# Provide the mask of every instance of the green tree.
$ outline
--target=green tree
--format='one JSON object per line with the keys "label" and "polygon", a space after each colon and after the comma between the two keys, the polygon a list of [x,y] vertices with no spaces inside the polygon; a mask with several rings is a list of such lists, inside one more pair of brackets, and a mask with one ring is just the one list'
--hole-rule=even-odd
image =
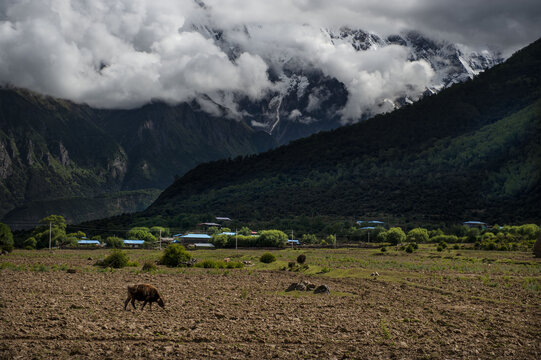
{"label": "green tree", "polygon": [[64,231],[65,234],[66,226],[66,222],[64,217],[60,215],[50,215],[40,220],[41,225],[42,224],[47,225],[51,222],[52,227],[56,227]]}
{"label": "green tree", "polygon": [[212,242],[216,247],[221,248],[225,247],[228,243],[230,236],[228,235],[221,235],[215,234],[217,235],[212,236]]}
{"label": "green tree", "polygon": [[479,238],[480,234],[480,230],[477,228],[472,228],[470,229],[469,229],[466,235],[466,241],[470,243],[472,243],[476,242]]}
{"label": "green tree", "polygon": [[23,246],[24,248],[29,250],[31,249],[35,249],[37,244],[37,242],[35,238],[34,237],[30,237],[25,240],[24,239]]}
{"label": "green tree", "polygon": [[3,223],[0,223],[0,250],[3,251],[11,252],[13,249],[14,243],[13,239],[13,235],[9,226]]}
{"label": "green tree", "polygon": [[303,234],[301,238],[301,242],[303,243],[310,244],[317,244],[318,242],[316,235],[312,234]]}
{"label": "green tree", "polygon": [[207,229],[207,234],[211,236],[215,235],[220,233],[220,229],[219,228],[215,226],[212,226]]}
{"label": "green tree", "polygon": [[66,228],[66,222],[63,216],[57,215],[50,215],[40,220],[40,224],[43,224],[34,229],[30,237],[36,238],[36,248],[45,248],[49,246],[49,235],[51,238],[51,246],[55,247],[61,244],[65,244],[68,240],[67,241]]}
{"label": "green tree", "polygon": [[407,235],[407,241],[410,242],[420,243],[424,243],[428,242],[429,238],[429,235],[427,229],[421,228],[415,228],[411,230],[410,230]]}
{"label": "green tree", "polygon": [[281,247],[285,247],[288,239],[287,235],[283,232],[279,230],[266,230],[261,232],[259,237],[257,241],[258,246]]}
{"label": "green tree", "polygon": [[518,230],[519,234],[523,236],[525,240],[536,240],[537,238],[541,233],[540,228],[538,225],[534,224],[524,224],[526,225],[521,225]]}
{"label": "green tree", "polygon": [[251,229],[247,227],[242,227],[238,232],[239,236],[240,235],[248,236],[251,235]]}
{"label": "green tree", "polygon": [[329,244],[335,245],[336,243],[336,236],[334,235],[328,235],[325,241]]}
{"label": "green tree", "polygon": [[114,236],[109,236],[111,237],[107,237],[105,241],[106,246],[110,248],[121,248],[123,247],[123,243],[122,239],[119,238]]}
{"label": "green tree", "polygon": [[390,228],[386,233],[386,241],[392,244],[393,245],[397,245],[405,241],[406,239],[406,235],[402,229],[398,227],[393,227],[395,228]]}
{"label": "green tree", "polygon": [[158,226],[152,226],[154,227],[150,228],[150,232],[157,238],[160,234],[160,230],[161,232],[161,236],[164,237],[168,237],[170,236],[170,232],[169,228]]}
{"label": "green tree", "polygon": [[133,227],[127,234],[128,239],[145,240],[145,242],[153,243],[156,241],[156,237],[151,233],[149,228],[145,227]]}
{"label": "green tree", "polygon": [[77,232],[67,234],[68,237],[76,238],[77,239],[81,239],[85,237],[86,237],[86,235],[85,233],[81,231],[77,231]]}

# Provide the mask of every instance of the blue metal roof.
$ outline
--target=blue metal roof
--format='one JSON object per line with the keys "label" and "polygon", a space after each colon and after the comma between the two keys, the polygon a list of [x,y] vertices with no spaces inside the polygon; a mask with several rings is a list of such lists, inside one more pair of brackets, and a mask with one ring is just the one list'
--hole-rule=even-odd
{"label": "blue metal roof", "polygon": [[366,221],[364,220],[360,220],[358,221],[357,222],[357,223],[362,224],[362,223],[375,224],[383,224],[386,222],[374,220],[373,221],[371,220]]}
{"label": "blue metal roof", "polygon": [[300,246],[300,241],[298,240],[293,239],[289,239],[288,241],[287,239],[287,243],[292,244],[299,244]]}
{"label": "blue metal roof", "polygon": [[486,223],[478,221],[466,221],[468,222],[464,222],[464,224],[469,224],[482,225],[486,225]]}
{"label": "blue metal roof", "polygon": [[79,239],[78,244],[92,244],[99,245],[101,244],[100,241],[96,240],[80,240]]}
{"label": "blue metal roof", "polygon": [[144,244],[145,241],[143,240],[124,240],[124,244],[133,245],[140,245]]}
{"label": "blue metal roof", "polygon": [[227,235],[232,236],[236,235],[236,232],[223,232],[217,235]]}
{"label": "blue metal roof", "polygon": [[216,220],[223,221],[230,221],[232,220],[228,217],[216,217]]}
{"label": "blue metal roof", "polygon": [[365,227],[359,228],[362,230],[372,230],[376,229],[376,227],[368,226],[369,227]]}
{"label": "blue metal roof", "polygon": [[173,237],[180,237],[184,234],[179,234],[181,233],[173,235]]}
{"label": "blue metal roof", "polygon": [[182,238],[187,239],[211,239],[211,236],[210,236],[206,234],[187,234],[183,236],[182,237]]}

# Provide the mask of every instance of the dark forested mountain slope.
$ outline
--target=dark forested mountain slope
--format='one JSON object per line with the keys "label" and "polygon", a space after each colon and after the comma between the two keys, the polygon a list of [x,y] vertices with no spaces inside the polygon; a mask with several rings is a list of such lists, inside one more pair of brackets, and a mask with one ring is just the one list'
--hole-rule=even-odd
{"label": "dark forested mountain slope", "polygon": [[541,41],[538,40],[503,63],[481,74],[473,80],[457,85],[389,114],[379,116],[356,125],[314,135],[262,154],[233,160],[213,162],[196,167],[163,192],[150,208],[138,216],[151,217],[158,215],[171,218],[183,213],[199,213],[224,214],[246,220],[258,220],[299,216],[384,216],[407,221],[436,222],[476,218],[492,222],[540,221],[541,117]]}
{"label": "dark forested mountain slope", "polygon": [[[143,210],[157,195],[159,191],[173,182],[175,176],[180,176],[201,162],[254,153],[268,149],[275,144],[270,136],[253,130],[241,122],[213,117],[201,111],[193,104],[170,106],[158,103],[132,110],[99,110],[67,101],[39,95],[22,89],[0,88],[0,217],[11,211],[7,218],[11,221],[37,221],[56,205],[61,204],[54,212],[79,221],[130,211]],[[90,199],[94,205],[90,211],[84,199]],[[121,192],[141,189],[155,189],[141,192]],[[118,206],[111,206],[112,198]]]}

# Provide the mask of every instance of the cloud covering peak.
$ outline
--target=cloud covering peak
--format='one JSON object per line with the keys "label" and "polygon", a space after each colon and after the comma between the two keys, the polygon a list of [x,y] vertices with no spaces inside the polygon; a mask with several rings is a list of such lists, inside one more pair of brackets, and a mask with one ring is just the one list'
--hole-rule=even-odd
{"label": "cloud covering peak", "polygon": [[450,2],[441,0],[381,1],[368,0],[360,1],[279,0],[275,1],[221,0],[194,1],[190,0],[117,0],[6,0],[0,5],[0,82],[104,108],[127,108],[139,106],[155,99],[176,103],[204,97],[201,103],[211,112],[213,100],[236,110],[235,97],[244,96],[256,101],[271,91],[280,91],[281,83],[269,80],[269,70],[279,74],[288,66],[309,66],[342,82],[348,90],[349,98],[342,112],[345,119],[356,119],[383,99],[398,95],[418,95],[433,79],[434,73],[427,61],[411,59],[403,46],[391,45],[372,51],[356,51],[352,46],[331,38],[328,29],[338,29],[345,26],[372,31],[384,36],[410,29],[421,31],[441,40],[461,43],[472,48],[494,47],[502,50],[507,55],[536,38],[541,31],[540,8],[536,1],[491,1],[489,7],[486,1],[476,0]]}

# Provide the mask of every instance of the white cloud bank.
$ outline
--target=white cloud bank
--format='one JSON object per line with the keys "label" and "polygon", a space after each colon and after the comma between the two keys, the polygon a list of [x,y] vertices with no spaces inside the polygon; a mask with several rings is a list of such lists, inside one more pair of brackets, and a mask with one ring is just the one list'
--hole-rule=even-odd
{"label": "white cloud bank", "polygon": [[[384,98],[392,98],[398,94],[414,96],[427,86],[434,74],[425,61],[408,61],[405,49],[399,46],[389,46],[373,51],[358,52],[346,44],[332,43],[322,28],[354,27],[376,32],[384,36],[406,29],[415,29],[439,38],[473,47],[491,45],[508,53],[536,38],[540,33],[539,6],[536,1],[467,1],[419,0],[367,1],[278,0],[274,1],[238,0],[207,0],[204,8],[192,0],[4,0],[0,5],[0,83],[10,84],[104,108],[127,108],[139,106],[154,99],[160,99],[173,103],[188,101],[206,94],[218,99],[235,109],[235,96],[239,95],[257,99],[280,86],[269,81],[267,70],[271,67],[279,72],[284,63],[293,58],[343,82],[349,93],[348,103],[342,111],[345,119],[356,119]],[[224,30],[242,48],[240,56],[233,60],[214,41],[191,28],[190,24],[210,25]],[[200,100],[207,111],[218,111],[210,101]],[[244,26],[249,30],[249,35],[239,29]]]}

